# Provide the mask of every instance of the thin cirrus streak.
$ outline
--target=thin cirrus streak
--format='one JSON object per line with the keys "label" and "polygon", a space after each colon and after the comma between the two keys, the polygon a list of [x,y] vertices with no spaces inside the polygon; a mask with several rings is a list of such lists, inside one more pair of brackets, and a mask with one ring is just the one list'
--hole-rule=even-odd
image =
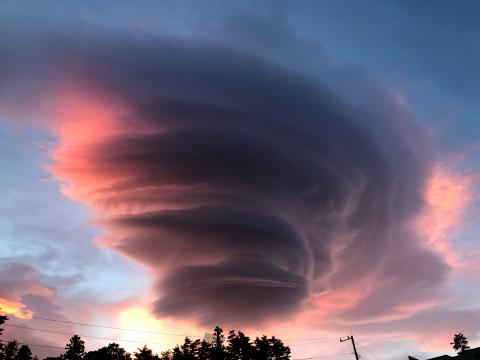
{"label": "thin cirrus streak", "polygon": [[[338,306],[339,316],[358,322],[378,318],[416,304],[425,304],[443,282],[448,267],[437,252],[429,250],[410,225],[424,207],[424,188],[433,163],[425,148],[426,136],[414,120],[381,89],[372,90],[370,101],[353,107],[348,98],[335,95],[324,85],[257,58],[200,41],[192,42],[174,39],[112,36],[73,35],[66,32],[36,65],[45,67],[45,88],[49,95],[46,107],[59,141],[51,171],[63,184],[64,193],[93,207],[106,232],[102,244],[150,268],[154,276],[152,311],[160,317],[190,318],[202,325],[214,326],[219,317],[226,324],[251,326],[288,317],[313,305],[320,315],[340,297],[345,304]],[[355,283],[364,284],[356,294],[347,290]]]}

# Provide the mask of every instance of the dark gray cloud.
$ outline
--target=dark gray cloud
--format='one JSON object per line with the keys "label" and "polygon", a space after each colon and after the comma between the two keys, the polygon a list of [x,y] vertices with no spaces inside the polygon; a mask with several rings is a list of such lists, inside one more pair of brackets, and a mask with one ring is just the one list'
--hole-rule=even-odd
{"label": "dark gray cloud", "polygon": [[[231,324],[238,324],[240,315],[243,324],[255,324],[262,319],[276,317],[280,314],[290,313],[308,294],[308,286],[305,278],[296,274],[290,270],[283,270],[270,256],[266,259],[254,254],[249,255],[248,252],[241,257],[212,265],[184,266],[177,269],[160,282],[158,290],[162,292],[168,288],[168,293],[155,302],[155,312],[161,316],[168,314],[172,316],[189,316],[196,319],[202,323],[210,324],[216,321]],[[219,317],[212,316],[211,310],[217,312]]]}
{"label": "dark gray cloud", "polygon": [[0,298],[6,299],[14,302],[18,302],[22,299],[24,295],[34,294],[36,292],[48,298],[52,290],[48,287],[44,285],[43,286],[39,284],[39,278],[40,274],[31,266],[20,262],[6,260],[0,261],[0,269],[3,274],[9,274],[9,276],[0,279]]}
{"label": "dark gray cloud", "polygon": [[[88,186],[92,196],[86,198],[103,210],[115,208],[118,215],[103,220],[110,236],[107,245],[155,269],[158,297],[153,308],[159,316],[195,317],[202,324],[255,324],[297,311],[311,295],[325,288],[344,287],[374,272],[382,272],[398,292],[441,282],[447,268],[438,257],[423,248],[413,233],[405,230],[423,204],[423,188],[430,164],[427,154],[419,151],[427,141],[411,117],[395,104],[386,93],[367,82],[357,90],[370,93],[361,104],[336,96],[327,87],[298,74],[255,57],[209,43],[166,38],[122,36],[113,34],[73,36],[67,30],[61,34],[51,31],[35,39],[46,48],[38,59],[45,85],[66,78],[76,87],[121,100],[127,111],[119,115],[117,125],[122,131],[86,145],[77,155],[58,164],[58,173],[74,186]],[[370,308],[366,313],[388,312],[395,304],[390,300],[381,308]],[[84,184],[80,174],[85,174],[99,180],[94,184]],[[5,57],[12,59],[19,45],[11,43],[7,48],[14,50]]]}

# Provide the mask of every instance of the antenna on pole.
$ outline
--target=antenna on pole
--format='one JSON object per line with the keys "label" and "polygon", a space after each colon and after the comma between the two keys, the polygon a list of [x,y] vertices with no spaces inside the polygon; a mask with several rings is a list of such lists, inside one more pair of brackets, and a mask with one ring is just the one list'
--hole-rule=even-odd
{"label": "antenna on pole", "polygon": [[348,337],[344,339],[340,338],[340,342],[351,341],[353,347],[354,353],[356,360],[359,360],[360,357],[358,353],[357,352],[355,344],[353,335],[349,336],[346,336]]}

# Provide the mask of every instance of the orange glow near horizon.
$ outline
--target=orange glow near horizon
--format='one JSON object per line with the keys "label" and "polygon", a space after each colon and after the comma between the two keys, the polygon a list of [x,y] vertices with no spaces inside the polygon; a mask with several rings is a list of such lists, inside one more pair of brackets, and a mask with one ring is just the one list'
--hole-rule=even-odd
{"label": "orange glow near horizon", "polygon": [[154,351],[159,353],[172,348],[176,345],[183,342],[186,335],[193,339],[198,338],[202,332],[180,321],[173,321],[166,319],[157,319],[147,310],[138,306],[132,306],[120,311],[118,318],[121,328],[132,330],[130,331],[124,329],[122,337],[139,341],[139,343],[130,344],[126,344],[125,348],[130,351],[134,351],[144,343],[151,347]]}
{"label": "orange glow near horizon", "polygon": [[154,318],[149,314],[147,310],[137,307],[131,307],[124,310],[119,314],[119,320],[123,327],[127,327],[133,329],[139,329],[147,331],[154,331],[162,325],[160,321]]}
{"label": "orange glow near horizon", "polygon": [[1,298],[0,299],[0,309],[2,313],[6,313],[8,315],[12,315],[20,319],[31,319],[33,315],[33,311],[29,310],[26,305],[23,304],[18,302],[11,301]]}

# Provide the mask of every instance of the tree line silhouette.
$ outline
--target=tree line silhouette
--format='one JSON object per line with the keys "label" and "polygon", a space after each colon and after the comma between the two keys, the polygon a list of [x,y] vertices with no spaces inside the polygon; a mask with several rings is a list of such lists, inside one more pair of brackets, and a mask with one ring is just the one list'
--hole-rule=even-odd
{"label": "tree line silhouette", "polygon": [[[230,330],[226,339],[221,328],[217,326],[213,332],[213,340],[209,342],[200,339],[192,340],[187,336],[183,344],[157,354],[145,345],[132,354],[128,352],[117,343],[111,343],[97,350],[85,351],[85,343],[79,335],[73,335],[65,347],[65,352],[59,356],[47,357],[43,360],[290,360],[290,347],[284,345],[281,340],[273,336],[269,338],[265,335],[257,337],[253,341],[241,331]],[[0,338],[0,360],[38,360],[38,356],[34,355],[27,344],[19,344],[16,340],[9,341],[4,345]],[[455,351],[460,355],[470,349],[467,338],[462,332],[454,335],[453,342],[450,343]],[[4,324],[8,317],[0,314],[0,325]],[[0,327],[0,336],[4,329]]]}
{"label": "tree line silhouette", "polygon": [[[85,347],[85,342],[77,335],[72,336],[65,347],[65,352],[58,356],[45,358],[44,360],[286,360],[290,359],[290,348],[277,338],[264,335],[253,340],[241,331],[236,332],[232,330],[225,336],[222,329],[217,326],[213,332],[213,338],[210,342],[205,340],[185,338],[183,344],[157,354],[145,345],[132,353],[128,352],[117,343],[111,343],[99,349],[86,352]],[[0,360],[38,360],[37,356],[33,355],[28,345],[19,344],[15,339],[4,344],[0,340]],[[0,315],[0,325],[7,321],[8,317]],[[0,329],[0,336],[4,330]]]}

